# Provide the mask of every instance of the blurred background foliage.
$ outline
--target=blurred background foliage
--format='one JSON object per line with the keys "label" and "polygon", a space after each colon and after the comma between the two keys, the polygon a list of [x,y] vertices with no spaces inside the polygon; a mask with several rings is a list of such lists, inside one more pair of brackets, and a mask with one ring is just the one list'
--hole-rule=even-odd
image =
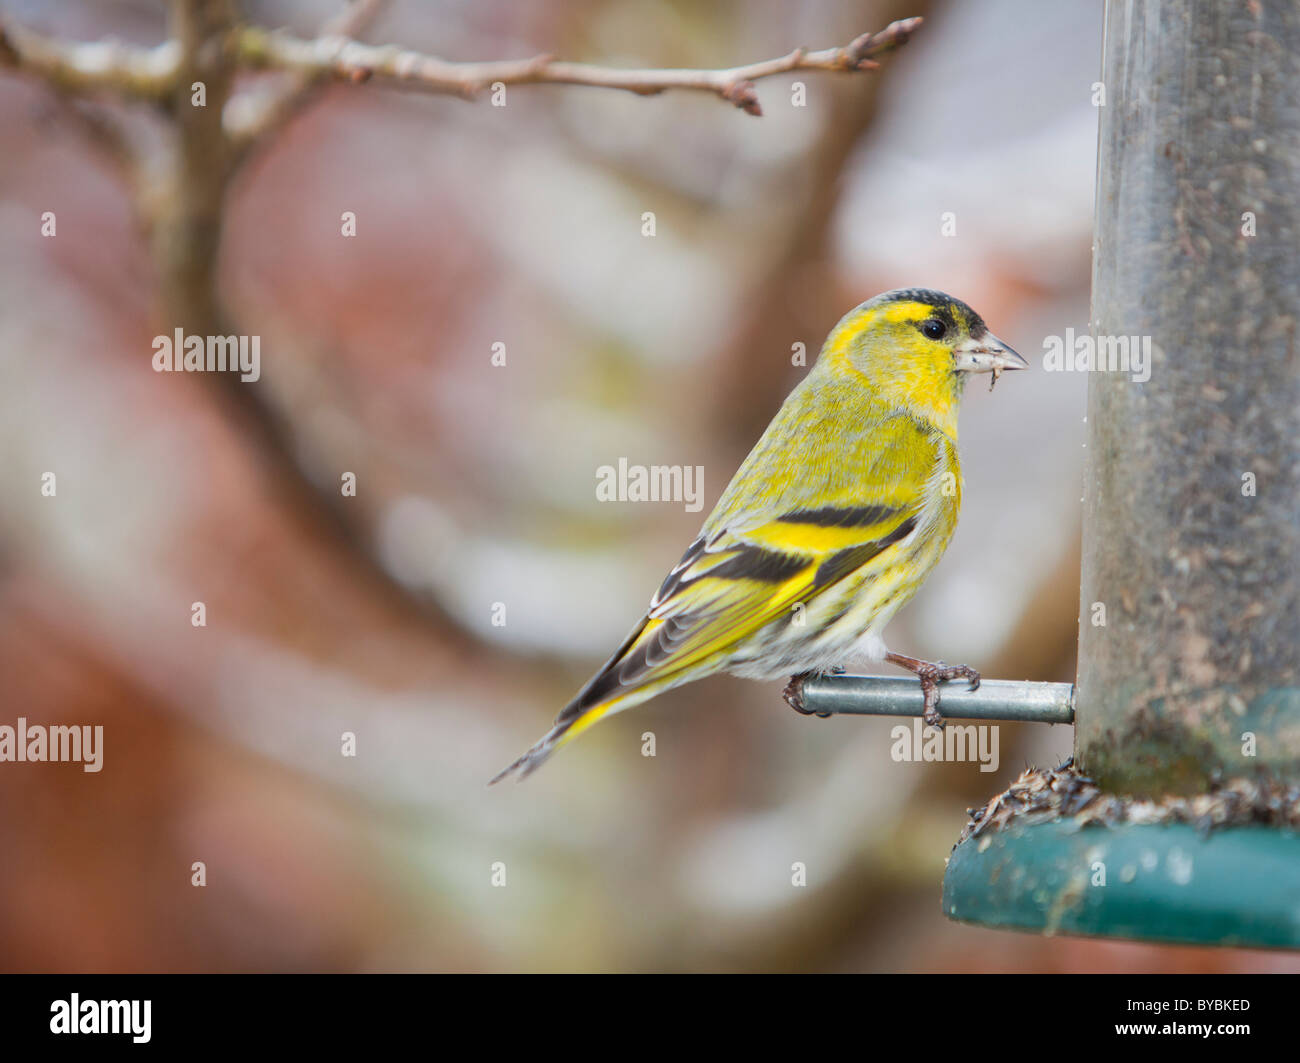
{"label": "blurred background foliage", "polygon": [[[239,174],[224,214],[217,294],[233,330],[262,336],[263,379],[226,389],[203,376],[153,373],[151,337],[172,331],[158,300],[159,280],[123,189],[38,82],[0,75],[0,720],[105,725],[105,767],[0,764],[0,966],[7,970],[884,970],[921,971],[1295,969],[1283,956],[1024,937],[952,925],[939,914],[940,876],[965,814],[1027,766],[1068,756],[1069,729],[1004,725],[1000,769],[891,762],[888,720],[797,718],[769,686],[721,677],[688,687],[602,725],[521,786],[483,784],[532,740],[625,633],[702,519],[679,504],[597,503],[596,468],[611,463],[703,465],[706,512],[798,375],[792,344],[815,350],[842,312],[885,288],[924,284],[965,299],[1037,366],[1044,336],[1087,331],[1100,4],[842,2],[395,2],[366,36],[454,59],[516,58],[540,52],[612,65],[717,67],[841,43],[907,15],[925,15],[925,28],[875,74],[781,76],[758,83],[765,116],[755,120],[711,97],[555,87],[511,88],[505,108],[354,84],[332,87]],[[888,632],[891,646],[1014,679],[1073,679],[1085,379],[1036,371],[968,392],[962,428],[967,501],[955,543],[927,587]],[[155,0],[5,0],[4,13],[48,34],[153,45],[167,32]],[[249,20],[311,36],[335,8],[334,0],[248,2]],[[340,238],[341,212],[357,213],[357,238]],[[56,212],[58,237],[40,236],[41,212]],[[57,498],[39,496],[43,472],[58,474]],[[207,603],[207,627],[190,626],[192,602]],[[190,886],[192,862],[207,864],[207,887]],[[356,733],[358,756],[340,756],[342,732]],[[794,80],[807,84],[807,107],[790,106]],[[344,471],[357,474],[357,497],[339,495]],[[793,862],[807,865],[808,886],[791,887]],[[641,236],[642,212],[656,213],[657,236]],[[658,756],[641,756],[643,732],[654,731]]]}

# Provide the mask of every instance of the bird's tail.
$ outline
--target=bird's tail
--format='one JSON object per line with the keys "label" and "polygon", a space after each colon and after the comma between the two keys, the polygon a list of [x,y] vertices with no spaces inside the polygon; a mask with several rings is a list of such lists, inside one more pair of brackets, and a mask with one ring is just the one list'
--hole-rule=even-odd
{"label": "bird's tail", "polygon": [[646,631],[658,629],[660,622],[646,617],[634,628],[623,644],[560,713],[550,731],[525,753],[490,781],[489,786],[514,773],[523,778],[535,771],[550,755],[604,717],[642,703],[659,693],[693,678],[697,673],[688,669],[665,667],[661,661],[658,667],[647,666],[643,657],[629,675],[628,656]]}
{"label": "bird's tail", "polygon": [[651,682],[624,689],[612,695],[599,681],[605,673],[601,672],[557,716],[553,727],[531,748],[491,780],[488,785],[492,785],[514,773],[521,779],[532,773],[560,747],[575,738],[601,719],[639,704],[686,680],[690,676],[672,675],[662,676]]}
{"label": "bird's tail", "polygon": [[583,708],[576,698],[557,718],[553,727],[538,742],[506,768],[491,779],[488,785],[492,785],[515,773],[521,779],[532,773],[562,745],[614,710],[618,702],[614,701]]}

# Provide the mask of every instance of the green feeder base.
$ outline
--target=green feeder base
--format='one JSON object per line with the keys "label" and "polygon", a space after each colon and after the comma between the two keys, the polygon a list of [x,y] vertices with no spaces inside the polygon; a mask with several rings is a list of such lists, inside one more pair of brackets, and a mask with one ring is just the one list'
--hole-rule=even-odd
{"label": "green feeder base", "polygon": [[986,831],[962,841],[951,854],[944,880],[942,909],[950,919],[987,926],[1039,932],[1135,939],[1171,943],[1249,947],[1300,948],[1300,833],[1264,826],[1223,827],[1204,837],[1188,824],[1123,824],[1081,827],[1067,818]]}

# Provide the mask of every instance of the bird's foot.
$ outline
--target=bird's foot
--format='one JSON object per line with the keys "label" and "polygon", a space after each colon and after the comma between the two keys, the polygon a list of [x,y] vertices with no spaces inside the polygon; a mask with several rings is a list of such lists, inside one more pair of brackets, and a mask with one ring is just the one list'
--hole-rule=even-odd
{"label": "bird's foot", "polygon": [[782,695],[787,704],[798,713],[802,715],[810,715],[811,711],[804,708],[803,695],[803,685],[805,680],[810,673],[803,673],[792,676],[783,690]]}
{"label": "bird's foot", "polygon": [[803,687],[806,680],[817,673],[811,672],[806,672],[792,676],[783,691],[783,698],[795,711],[802,715],[815,715],[820,718],[826,718],[831,713],[819,712],[806,708],[804,704]]}
{"label": "bird's foot", "polygon": [[928,725],[941,729],[945,725],[939,710],[939,683],[959,678],[968,680],[970,690],[979,689],[980,676],[977,671],[966,665],[949,666],[941,662],[929,662],[899,654],[889,653],[885,659],[914,673],[920,682],[924,698],[923,721]]}

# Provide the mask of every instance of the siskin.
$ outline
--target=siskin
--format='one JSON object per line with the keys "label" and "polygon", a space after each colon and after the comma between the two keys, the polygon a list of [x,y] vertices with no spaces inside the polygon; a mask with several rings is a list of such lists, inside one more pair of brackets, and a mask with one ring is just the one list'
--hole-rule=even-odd
{"label": "siskin", "polygon": [[639,704],[673,687],[722,671],[762,681],[791,675],[784,698],[801,713],[803,679],[838,669],[848,660],[886,660],[916,673],[924,693],[924,720],[939,726],[938,683],[959,677],[978,687],[979,674],[967,666],[945,666],[887,651],[880,634],[897,610],[912,597],[943,554],[955,529],[963,489],[956,442],[959,400],[968,374],[999,372],[1027,367],[1025,360],[989,332],[983,320],[965,304],[936,290],[908,289],[884,293],[851,310],[832,330],[814,367],[789,396],[732,480],[695,539],[652,598],[647,612],[615,653],[558,716],[551,731],[491,782],[515,772],[525,777],[558,748],[604,717]]}

